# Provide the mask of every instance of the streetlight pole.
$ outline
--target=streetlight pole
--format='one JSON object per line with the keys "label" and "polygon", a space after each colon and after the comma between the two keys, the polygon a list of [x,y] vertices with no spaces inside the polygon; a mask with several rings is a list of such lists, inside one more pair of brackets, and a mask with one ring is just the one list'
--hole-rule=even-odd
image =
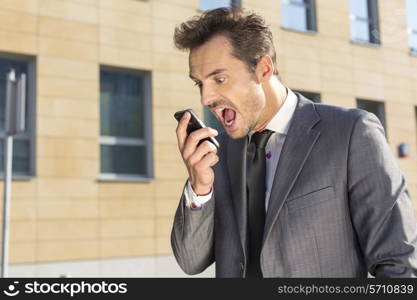
{"label": "streetlight pole", "polygon": [[26,84],[26,77],[23,73],[18,81],[15,72],[13,69],[7,74],[6,96],[5,127],[4,164],[4,181],[3,196],[4,200],[3,211],[3,224],[2,247],[2,264],[0,277],[4,278],[8,276],[9,242],[9,221],[10,205],[11,191],[12,169],[13,147],[13,136],[25,130],[25,114]]}

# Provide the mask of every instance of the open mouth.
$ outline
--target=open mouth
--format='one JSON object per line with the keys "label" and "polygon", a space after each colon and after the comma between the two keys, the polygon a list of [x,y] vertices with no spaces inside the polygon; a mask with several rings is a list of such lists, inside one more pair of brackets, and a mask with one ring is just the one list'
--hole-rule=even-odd
{"label": "open mouth", "polygon": [[225,107],[220,107],[216,109],[215,112],[222,124],[226,129],[231,129],[234,127],[236,118],[236,111],[233,109]]}

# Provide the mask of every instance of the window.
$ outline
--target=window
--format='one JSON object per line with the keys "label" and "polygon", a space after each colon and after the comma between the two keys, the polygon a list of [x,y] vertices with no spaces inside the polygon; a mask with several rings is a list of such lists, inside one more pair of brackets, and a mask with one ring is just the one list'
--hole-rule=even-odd
{"label": "window", "polygon": [[203,107],[204,117],[204,122],[207,127],[210,127],[216,129],[219,133],[224,132],[224,129],[222,125],[217,119],[211,111],[205,106]]}
{"label": "window", "polygon": [[200,0],[200,4],[199,9],[202,11],[210,10],[222,7],[230,7],[232,6],[241,7],[241,1],[239,0]]}
{"label": "window", "polygon": [[35,109],[35,64],[33,59],[25,57],[6,55],[0,55],[0,172],[4,171],[3,161],[4,153],[5,123],[6,87],[6,76],[10,69],[14,69],[17,77],[24,73],[27,77],[26,94],[26,131],[13,137],[13,177],[26,177],[35,175],[35,147],[34,143]]}
{"label": "window", "polygon": [[321,103],[321,95],[318,93],[310,92],[306,91],[294,90],[292,91],[297,92],[301,94],[308,99],[316,103]]}
{"label": "window", "polygon": [[410,52],[417,55],[417,16],[416,18],[417,12],[417,0],[407,0],[407,21],[408,25],[409,43]]}
{"label": "window", "polygon": [[361,43],[380,44],[378,12],[377,0],[350,0],[350,19],[351,37],[352,41]]}
{"label": "window", "polygon": [[385,107],[384,102],[376,101],[365,100],[361,99],[357,99],[357,107],[361,109],[365,110],[374,114],[378,117],[386,132],[385,110]]}
{"label": "window", "polygon": [[316,9],[315,0],[282,0],[282,11],[283,27],[286,28],[301,31],[317,31],[316,13]]}
{"label": "window", "polygon": [[102,68],[100,74],[100,179],[119,180],[127,180],[148,179],[153,178],[151,124],[151,117],[150,74],[146,72],[112,69],[113,68]]}

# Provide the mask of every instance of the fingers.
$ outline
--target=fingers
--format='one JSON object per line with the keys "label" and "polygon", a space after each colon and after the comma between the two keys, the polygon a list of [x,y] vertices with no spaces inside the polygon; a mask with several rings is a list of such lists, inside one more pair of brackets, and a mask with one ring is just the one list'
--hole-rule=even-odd
{"label": "fingers", "polygon": [[197,163],[204,157],[210,153],[212,153],[216,154],[217,152],[217,148],[213,143],[208,141],[205,141],[199,145],[194,153],[192,153],[189,157],[185,158],[187,162],[188,165],[192,167]]}
{"label": "fingers", "polygon": [[186,112],[178,123],[176,131],[178,143],[179,148],[181,152],[184,146],[187,136],[187,127],[191,116],[189,112]]}
{"label": "fingers", "polygon": [[[183,144],[182,152],[184,160],[186,160],[196,151],[199,141],[208,137],[212,137],[217,136],[218,132],[214,129],[207,127],[208,128],[203,128],[195,131],[189,134],[189,135],[186,139],[184,146]],[[210,142],[210,147],[212,146],[216,147]]]}
{"label": "fingers", "polygon": [[197,163],[196,163],[194,167],[198,172],[203,171],[215,165],[219,160],[219,158],[216,153],[212,152],[211,152],[206,155]]}

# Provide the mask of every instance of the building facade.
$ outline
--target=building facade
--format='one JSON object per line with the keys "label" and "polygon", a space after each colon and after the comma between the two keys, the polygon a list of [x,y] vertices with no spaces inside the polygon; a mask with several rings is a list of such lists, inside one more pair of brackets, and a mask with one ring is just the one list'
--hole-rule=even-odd
{"label": "building facade", "polygon": [[[173,218],[187,175],[177,147],[173,112],[190,107],[212,124],[211,116],[201,106],[197,89],[188,77],[188,55],[175,49],[172,40],[175,26],[213,5],[225,5],[219,1],[171,0],[1,0],[0,5],[0,76],[4,76],[10,67],[28,76],[27,133],[15,137],[14,176],[12,187],[10,231],[10,276],[139,276],[185,276],[176,264],[170,247],[170,233]],[[417,58],[416,53],[417,45],[417,0],[392,1],[276,0],[243,0],[234,2],[265,17],[273,32],[280,76],[285,85],[323,103],[347,107],[359,107],[374,112],[385,126],[387,138],[400,167],[406,176],[415,210],[417,214]],[[4,80],[0,79],[0,100],[4,100]],[[213,276],[212,267],[202,276]]]}

